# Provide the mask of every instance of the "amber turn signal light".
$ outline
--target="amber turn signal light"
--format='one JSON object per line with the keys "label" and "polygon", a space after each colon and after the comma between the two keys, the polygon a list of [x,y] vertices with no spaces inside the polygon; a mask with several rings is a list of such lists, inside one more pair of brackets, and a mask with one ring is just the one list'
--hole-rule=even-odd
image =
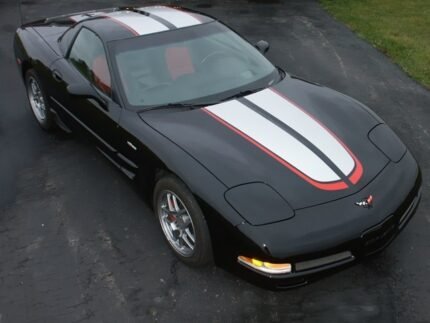
{"label": "amber turn signal light", "polygon": [[251,258],[243,256],[238,256],[238,262],[243,265],[247,267],[249,267],[257,271],[258,271],[269,274],[282,274],[291,273],[292,267],[290,263],[274,263],[266,262],[253,258]]}

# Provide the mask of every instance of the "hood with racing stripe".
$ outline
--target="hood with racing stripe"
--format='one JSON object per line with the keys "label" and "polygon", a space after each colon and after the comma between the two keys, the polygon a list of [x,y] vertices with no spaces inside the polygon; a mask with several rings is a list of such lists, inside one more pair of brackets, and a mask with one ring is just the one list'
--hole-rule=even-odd
{"label": "hood with racing stripe", "polygon": [[265,183],[281,195],[293,209],[299,209],[335,200],[358,192],[374,178],[389,162],[388,157],[369,140],[369,132],[382,121],[370,111],[354,100],[330,89],[287,77],[277,85],[247,96],[207,107],[193,110],[173,109],[155,110],[141,113],[141,118],[152,127],[174,142],[196,159],[229,188],[248,183]]}

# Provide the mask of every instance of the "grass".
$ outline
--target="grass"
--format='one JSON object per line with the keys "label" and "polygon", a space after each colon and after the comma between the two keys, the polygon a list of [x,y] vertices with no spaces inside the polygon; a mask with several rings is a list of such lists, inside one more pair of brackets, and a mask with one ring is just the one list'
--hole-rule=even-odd
{"label": "grass", "polygon": [[344,23],[358,34],[395,61],[411,76],[430,89],[430,0],[320,0],[324,8],[336,18]]}

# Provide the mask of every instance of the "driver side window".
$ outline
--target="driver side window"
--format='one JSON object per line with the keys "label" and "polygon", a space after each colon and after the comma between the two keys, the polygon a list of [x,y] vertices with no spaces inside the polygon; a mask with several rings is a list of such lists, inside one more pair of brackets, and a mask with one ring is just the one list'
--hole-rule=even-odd
{"label": "driver side window", "polygon": [[94,86],[107,95],[111,97],[111,79],[107,62],[106,55],[102,42],[98,36],[93,32],[85,28],[82,28],[75,40],[70,51],[69,56],[70,61],[84,77],[88,79]]}

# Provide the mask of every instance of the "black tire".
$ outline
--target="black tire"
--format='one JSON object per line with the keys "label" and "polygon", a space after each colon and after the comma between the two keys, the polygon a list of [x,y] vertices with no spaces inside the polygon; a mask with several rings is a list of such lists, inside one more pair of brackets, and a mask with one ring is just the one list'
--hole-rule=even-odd
{"label": "black tire", "polygon": [[[207,265],[212,262],[213,256],[212,251],[211,240],[208,227],[204,216],[194,196],[182,181],[172,174],[167,174],[160,178],[155,185],[153,196],[153,208],[156,215],[159,220],[162,231],[169,245],[179,259],[185,263],[192,266],[198,267]],[[175,248],[169,240],[164,230],[161,218],[162,214],[161,208],[162,198],[166,192],[174,193],[179,199],[180,203],[183,204],[192,220],[192,224],[195,237],[195,242],[194,249],[190,255],[185,256],[176,250]]]}
{"label": "black tire", "polygon": [[[46,131],[52,131],[55,126],[55,122],[53,114],[50,110],[46,94],[42,83],[33,69],[28,69],[25,75],[25,82],[28,100],[29,100],[30,107],[36,120],[42,129]],[[34,105],[35,104],[32,100],[31,94],[32,92],[32,87],[31,85],[32,81],[36,83],[40,91],[41,96],[43,99],[43,103],[45,107],[43,116],[38,114]]]}

